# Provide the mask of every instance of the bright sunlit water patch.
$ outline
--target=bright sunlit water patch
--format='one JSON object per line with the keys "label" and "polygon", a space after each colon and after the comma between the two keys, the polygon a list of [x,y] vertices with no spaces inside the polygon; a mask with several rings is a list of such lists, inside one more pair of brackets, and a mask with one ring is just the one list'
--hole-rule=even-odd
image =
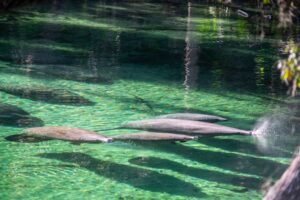
{"label": "bright sunlit water patch", "polygon": [[[272,31],[264,38],[260,38],[259,28],[251,27],[251,22],[238,17],[235,12],[212,5],[153,3],[90,1],[80,3],[72,1],[52,1],[19,9],[12,13],[1,13],[0,46],[0,103],[9,104],[11,109],[21,108],[27,112],[26,116],[14,115],[8,120],[1,121],[0,132],[0,200],[35,199],[169,199],[262,199],[260,188],[267,178],[278,178],[287,166],[298,141],[297,106],[285,108],[281,103],[284,99],[285,88],[282,88],[277,70],[271,67],[278,58],[281,41]],[[234,136],[230,137],[201,138],[197,141],[182,143],[117,142],[106,144],[85,144],[77,145],[64,141],[53,140],[33,143],[7,141],[5,137],[20,133],[30,124],[20,123],[29,118],[47,126],[68,126],[102,131],[104,135],[110,136],[137,131],[122,129],[113,129],[124,123],[135,120],[149,119],[165,113],[192,112],[219,115],[229,120],[220,124],[247,130],[255,130],[255,137]]]}

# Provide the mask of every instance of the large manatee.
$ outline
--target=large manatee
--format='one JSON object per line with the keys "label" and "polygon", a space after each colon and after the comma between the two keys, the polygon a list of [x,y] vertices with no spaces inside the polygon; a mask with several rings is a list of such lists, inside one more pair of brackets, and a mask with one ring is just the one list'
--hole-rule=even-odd
{"label": "large manatee", "polygon": [[143,120],[130,122],[122,125],[121,128],[139,129],[151,131],[164,132],[173,133],[177,133],[193,135],[215,136],[224,135],[251,135],[251,132],[221,125],[205,122],[185,120],[173,119],[150,119],[148,120]]}
{"label": "large manatee", "polygon": [[197,137],[193,136],[184,135],[178,134],[166,133],[148,132],[142,132],[140,133],[125,134],[121,135],[113,136],[113,140],[118,140],[141,141],[185,141],[197,139]]}
{"label": "large manatee", "polygon": [[10,126],[27,127],[37,126],[41,126],[43,125],[43,121],[40,119],[29,115],[31,114],[21,108],[18,107],[13,105],[2,103],[0,103],[0,125]]}
{"label": "large manatee", "polygon": [[36,87],[26,87],[19,85],[14,86],[10,85],[1,85],[0,87],[0,91],[23,98],[24,98],[36,101],[41,101],[49,103],[58,104],[65,104],[70,105],[68,104],[85,105],[94,105],[94,102],[93,102],[67,90],[59,89],[53,89],[45,87],[38,86]]}
{"label": "large manatee", "polygon": [[110,142],[112,141],[112,139],[104,136],[92,131],[76,128],[66,127],[54,126],[52,127],[38,127],[25,129],[24,132],[26,135],[40,138],[53,139],[65,140],[75,142],[91,143]]}
{"label": "large manatee", "polygon": [[21,65],[21,70],[25,70],[26,73],[29,73],[33,75],[37,75],[54,76],[55,78],[59,78],[63,79],[89,83],[111,83],[112,81],[104,77],[96,72],[93,72],[84,68],[70,66],[64,65]]}
{"label": "large manatee", "polygon": [[180,119],[196,121],[213,122],[221,121],[225,121],[226,119],[222,117],[211,115],[204,114],[192,113],[175,113],[171,114],[168,114],[159,116],[156,118],[161,118],[176,119]]}

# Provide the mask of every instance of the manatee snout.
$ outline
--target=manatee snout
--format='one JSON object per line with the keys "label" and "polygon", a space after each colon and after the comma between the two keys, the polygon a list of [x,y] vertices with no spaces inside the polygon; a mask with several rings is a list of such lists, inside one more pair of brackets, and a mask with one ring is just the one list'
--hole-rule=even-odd
{"label": "manatee snout", "polygon": [[113,142],[113,138],[106,138],[104,141],[104,142],[109,143]]}

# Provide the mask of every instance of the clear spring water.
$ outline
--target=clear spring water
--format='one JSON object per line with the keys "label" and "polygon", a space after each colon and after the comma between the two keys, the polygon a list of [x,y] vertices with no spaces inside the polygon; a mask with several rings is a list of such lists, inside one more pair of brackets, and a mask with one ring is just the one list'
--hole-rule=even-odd
{"label": "clear spring water", "polygon": [[[244,129],[253,129],[257,124],[259,132],[269,131],[262,139],[242,136],[206,138],[184,143],[134,143],[86,144],[76,145],[62,141],[48,141],[33,143],[7,141],[5,137],[19,133],[28,126],[35,126],[26,120],[14,122],[21,117],[1,113],[0,140],[0,199],[6,200],[63,199],[206,199],[262,199],[262,183],[273,178],[276,180],[287,166],[297,144],[297,125],[285,115],[296,111],[295,107],[280,103],[284,98],[284,91],[273,63],[278,59],[284,38],[276,28],[276,21],[264,21],[256,14],[247,19],[238,16],[234,10],[206,4],[177,4],[141,2],[126,2],[110,3],[103,1],[48,1],[38,5],[33,5],[0,15],[0,102],[23,108],[40,124],[48,126],[68,126],[97,130],[113,128],[132,120],[146,119],[162,114],[180,112],[197,112],[219,115],[230,119],[222,124]],[[132,132],[132,130],[101,131],[108,136]]]}

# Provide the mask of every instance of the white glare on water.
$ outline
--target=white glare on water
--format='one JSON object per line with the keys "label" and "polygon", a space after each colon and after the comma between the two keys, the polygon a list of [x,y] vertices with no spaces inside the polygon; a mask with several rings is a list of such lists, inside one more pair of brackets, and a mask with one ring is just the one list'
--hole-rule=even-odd
{"label": "white glare on water", "polygon": [[289,110],[286,114],[284,113],[278,114],[279,112],[273,112],[277,114],[272,114],[259,119],[253,131],[254,132],[253,136],[258,149],[262,152],[268,154],[277,154],[279,149],[282,150],[286,149],[287,146],[291,147],[294,142],[298,143],[292,138],[295,138],[295,131],[294,124],[290,121],[290,116],[294,114]]}

